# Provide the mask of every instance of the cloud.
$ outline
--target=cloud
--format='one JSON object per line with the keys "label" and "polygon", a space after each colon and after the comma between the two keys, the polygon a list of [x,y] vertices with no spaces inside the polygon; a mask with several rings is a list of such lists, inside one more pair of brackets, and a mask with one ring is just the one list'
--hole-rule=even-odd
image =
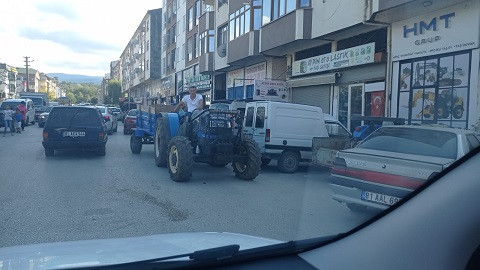
{"label": "cloud", "polygon": [[99,51],[112,50],[119,50],[119,47],[85,38],[73,32],[64,30],[60,31],[55,31],[47,32],[32,28],[28,27],[19,29],[19,35],[26,38],[33,40],[44,40],[49,41],[60,44],[66,47],[75,52],[80,53],[95,53]]}
{"label": "cloud", "polygon": [[55,14],[63,17],[70,20],[76,20],[78,17],[78,13],[70,6],[66,4],[61,2],[57,2],[43,3],[40,2],[35,5],[36,9],[44,13],[53,14]]}

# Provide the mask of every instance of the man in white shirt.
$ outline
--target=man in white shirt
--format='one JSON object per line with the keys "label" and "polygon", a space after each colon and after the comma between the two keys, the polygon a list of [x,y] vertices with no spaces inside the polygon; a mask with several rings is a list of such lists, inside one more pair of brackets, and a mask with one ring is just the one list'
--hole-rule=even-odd
{"label": "man in white shirt", "polygon": [[200,110],[204,109],[203,108],[203,99],[202,95],[196,93],[196,88],[195,86],[191,86],[190,88],[189,86],[189,95],[185,95],[182,99],[177,105],[174,110],[174,112],[178,112],[180,108],[184,107],[182,106],[187,106],[188,112],[188,113],[192,113],[195,109]]}

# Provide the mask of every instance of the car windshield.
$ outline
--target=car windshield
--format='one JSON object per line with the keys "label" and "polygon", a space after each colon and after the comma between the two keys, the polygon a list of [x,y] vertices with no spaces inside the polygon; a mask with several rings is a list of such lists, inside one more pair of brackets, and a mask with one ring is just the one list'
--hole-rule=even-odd
{"label": "car windshield", "polygon": [[8,101],[10,102],[3,102],[0,107],[0,109],[6,109],[7,104],[10,108],[10,109],[14,109],[13,110],[19,105],[20,105],[20,102],[14,102]]}
{"label": "car windshield", "polygon": [[[420,196],[429,194],[430,185],[454,169],[480,146],[480,0],[138,0],[134,1],[96,0],[2,0],[0,35],[0,269],[14,264],[2,258],[5,253],[27,261],[20,269],[88,267],[110,262],[138,259],[139,254],[172,255],[220,245],[241,245],[241,249],[273,244],[269,240],[305,247],[292,242],[377,229],[369,223],[401,211],[406,218],[418,213],[430,213],[430,208],[398,211]],[[411,246],[405,237],[387,241],[393,248],[378,248],[377,253],[396,252],[399,245],[408,246],[410,251],[427,251],[429,246]],[[368,241],[385,238],[382,230],[362,239],[365,250],[377,248]],[[455,192],[429,195],[437,199],[455,195],[458,202],[473,200]],[[56,243],[55,253],[30,245]],[[96,258],[80,255],[93,244]],[[373,259],[369,265],[359,263],[358,268],[378,268]],[[15,111],[20,101],[25,99],[27,110]],[[442,203],[431,202],[423,207],[442,208]],[[451,228],[446,224],[435,224],[426,228]],[[392,228],[416,227],[398,222]],[[452,232],[430,238],[443,239]],[[7,103],[15,114],[4,111]],[[151,246],[152,253],[144,252],[144,246]],[[160,235],[162,242],[147,237]],[[76,241],[99,240],[95,244]],[[412,232],[412,240],[422,236]],[[23,253],[27,249],[37,255]],[[356,261],[347,257],[340,261]]]}
{"label": "car windshield", "polygon": [[63,108],[56,108],[50,112],[46,125],[50,128],[53,127],[57,128],[60,127],[70,128],[71,127],[97,127],[101,125],[100,119],[98,114],[93,109],[73,108],[69,108],[65,107]]}
{"label": "car windshield", "polygon": [[435,130],[408,128],[391,128],[385,127],[378,130],[364,140],[357,148],[379,150],[399,153],[439,157],[453,159],[457,159],[457,136],[455,133]]}
{"label": "car windshield", "polygon": [[132,109],[134,110],[130,110],[128,113],[128,116],[137,116],[138,112],[136,109]]}

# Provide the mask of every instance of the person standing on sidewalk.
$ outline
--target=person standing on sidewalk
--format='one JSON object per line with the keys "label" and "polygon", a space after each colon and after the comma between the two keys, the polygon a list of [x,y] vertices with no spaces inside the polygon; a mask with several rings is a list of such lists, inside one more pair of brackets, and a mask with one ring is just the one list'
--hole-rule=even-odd
{"label": "person standing on sidewalk", "polygon": [[17,108],[20,112],[22,115],[21,128],[23,132],[25,127],[26,114],[28,110],[27,109],[25,101],[21,101],[21,102],[17,107]]}
{"label": "person standing on sidewalk", "polygon": [[10,128],[11,134],[13,136],[14,136],[13,125],[13,121],[14,111],[10,109],[9,105],[5,105],[5,110],[3,110],[4,118],[4,125],[5,125],[4,129],[4,133],[3,137],[5,137],[7,131],[7,127]]}

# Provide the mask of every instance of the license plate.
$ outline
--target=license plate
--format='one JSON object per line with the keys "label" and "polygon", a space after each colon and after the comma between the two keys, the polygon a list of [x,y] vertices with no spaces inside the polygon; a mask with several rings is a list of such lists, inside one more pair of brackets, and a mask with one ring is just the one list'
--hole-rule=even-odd
{"label": "license plate", "polygon": [[366,191],[362,191],[361,198],[361,199],[366,201],[370,201],[387,205],[391,205],[390,206],[395,204],[401,200],[401,198],[396,197],[377,193]]}
{"label": "license plate", "polygon": [[81,137],[85,137],[86,133],[85,132],[73,131],[64,131],[63,133],[63,137],[74,137],[72,138]]}

